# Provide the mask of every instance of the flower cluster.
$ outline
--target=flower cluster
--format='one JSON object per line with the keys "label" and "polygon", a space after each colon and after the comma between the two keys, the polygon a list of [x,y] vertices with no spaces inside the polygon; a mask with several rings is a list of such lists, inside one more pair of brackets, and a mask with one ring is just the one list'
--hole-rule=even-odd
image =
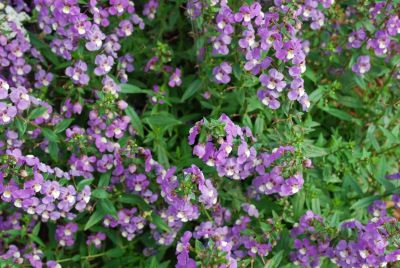
{"label": "flower cluster", "polygon": [[[381,198],[359,214],[369,212],[373,218],[363,224],[355,220],[344,222],[339,230],[333,231],[322,217],[309,211],[295,225],[306,206],[318,209],[320,203],[308,200],[308,195],[339,199],[337,178],[329,175],[331,162],[338,166],[336,174],[351,173],[349,168],[334,156],[344,149],[333,140],[332,150],[323,147],[331,131],[314,117],[314,111],[303,118],[312,101],[320,99],[315,114],[322,109],[323,119],[328,114],[363,127],[368,126],[368,136],[376,139],[372,130],[380,129],[393,147],[359,153],[369,163],[382,156],[381,172],[395,161],[387,155],[397,148],[398,127],[391,131],[362,121],[357,109],[361,105],[346,95],[343,99],[344,106],[355,108],[348,114],[330,106],[330,97],[339,105],[342,92],[325,94],[325,83],[338,85],[336,78],[314,74],[315,70],[306,69],[306,56],[317,66],[324,66],[316,58],[312,46],[331,49],[322,26],[336,34],[342,22],[348,22],[364,8],[345,5],[347,19],[341,20],[342,4],[331,8],[333,0],[279,1],[248,1],[244,3],[222,0],[188,0],[185,8],[180,1],[86,0],[13,0],[0,3],[0,200],[0,266],[69,267],[81,262],[85,265],[141,266],[145,265],[156,266],[236,268],[257,265],[267,266],[272,260],[283,266],[290,262],[303,266],[318,267],[323,257],[342,267],[376,267],[399,260],[400,251],[394,248],[390,226],[394,226],[400,203],[400,193],[390,180],[400,178],[398,173],[379,178],[379,187],[368,177],[368,186],[347,195],[352,197],[386,188]],[[397,61],[399,24],[398,5],[393,1],[371,3],[368,20],[356,26],[344,42],[348,50],[363,49],[348,61],[359,84],[375,67],[381,56],[385,61]],[[384,85],[379,105],[394,96],[394,92],[386,92],[392,82],[385,78],[399,74],[395,63],[392,70],[383,70],[372,84]],[[384,114],[385,127],[397,121],[388,117],[397,112],[394,99],[390,111]],[[274,255],[292,242],[292,254]],[[324,202],[324,216],[339,202]],[[284,98],[300,103],[301,109],[283,103]],[[333,25],[325,22],[332,14],[340,17]],[[318,88],[309,98],[304,86]],[[365,116],[381,115],[365,108]],[[343,189],[354,183],[344,178]],[[314,172],[303,173],[303,168],[315,168]],[[309,157],[328,159],[312,162]],[[305,136],[319,129],[319,135]],[[313,177],[324,178],[313,184]],[[369,147],[380,148],[377,141]],[[170,259],[174,250],[177,260]],[[360,104],[371,94],[366,94]]]}
{"label": "flower cluster", "polygon": [[[15,207],[24,210],[27,214],[40,216],[42,221],[46,222],[49,220],[55,221],[61,218],[66,218],[73,219],[76,215],[71,211],[74,209],[79,212],[84,211],[90,199],[91,192],[89,186],[85,186],[79,193],[73,185],[63,186],[59,184],[56,180],[44,180],[43,173],[47,176],[51,174],[56,178],[68,178],[69,174],[64,172],[58,168],[52,168],[45,164],[40,162],[38,158],[31,155],[24,156],[20,155],[20,151],[16,149],[8,155],[7,160],[2,166],[2,171],[0,177],[0,193],[2,201],[12,203]],[[20,184],[19,175],[23,178],[24,182]],[[19,176],[11,175],[15,172]]]}
{"label": "flower cluster", "polygon": [[[272,109],[276,109],[280,107],[279,97],[284,90],[288,89],[288,99],[297,100],[302,106],[303,110],[307,110],[310,105],[307,94],[304,89],[304,82],[301,76],[306,70],[305,62],[306,52],[299,37],[301,28],[301,21],[311,21],[310,27],[315,30],[323,26],[325,18],[323,13],[318,7],[321,2],[323,8],[329,8],[333,1],[306,1],[304,5],[298,4],[294,6],[286,5],[280,1],[275,1],[275,7],[267,12],[263,11],[262,5],[258,2],[248,5],[242,5],[237,12],[233,11],[225,1],[221,1],[218,13],[216,14],[215,25],[216,35],[212,36],[211,41],[214,55],[228,55],[233,44],[235,35],[241,36],[237,42],[241,52],[245,58],[243,68],[252,74],[258,76],[263,87],[258,91],[257,95],[261,102]],[[230,82],[232,69],[228,62],[222,62],[220,66],[213,68],[213,74],[216,82],[226,84]],[[285,20],[288,12],[295,22],[294,24]],[[192,2],[193,10],[190,14],[195,14],[194,10],[202,9]],[[278,71],[274,66],[276,62],[283,62]],[[286,29],[284,34],[279,29]]]}
{"label": "flower cluster", "polygon": [[[251,131],[248,127],[240,127],[233,123],[228,116],[223,115],[217,120],[209,122],[206,120],[199,121],[190,131],[189,140],[189,144],[194,145],[197,137],[200,133],[199,141],[193,148],[193,154],[197,156],[209,166],[215,167],[220,177],[226,176],[235,180],[243,180],[249,177],[257,176],[253,180],[252,185],[257,193],[264,194],[271,194],[278,193],[282,196],[287,196],[297,193],[301,188],[304,182],[300,172],[285,180],[282,173],[284,169],[293,164],[289,162],[278,165],[273,168],[269,172],[265,170],[270,168],[276,161],[284,156],[285,152],[294,152],[294,148],[290,146],[281,146],[275,149],[270,153],[265,152],[256,149],[255,140]],[[203,141],[201,135],[202,131],[208,133]]]}
{"label": "flower cluster", "polygon": [[[316,215],[309,211],[302,217],[297,225],[292,231],[292,236],[295,238],[294,243],[295,251],[291,253],[291,257],[294,263],[306,267],[318,267],[322,257],[326,257],[333,263],[341,267],[379,267],[384,266],[388,263],[395,262],[400,259],[400,253],[399,249],[390,251],[390,245],[389,240],[392,235],[388,230],[390,224],[396,224],[396,219],[386,216],[386,211],[385,204],[380,201],[375,201],[369,208],[374,217],[365,226],[356,220],[346,221],[342,223],[340,232],[335,243],[333,238],[324,233],[325,224],[321,216]],[[354,233],[354,238],[346,238],[341,236],[347,231]]]}
{"label": "flower cluster", "polygon": [[75,242],[74,238],[74,234],[78,231],[78,227],[76,223],[68,223],[65,225],[58,225],[55,232],[55,237],[58,242],[59,245],[63,247],[66,246],[72,246]]}
{"label": "flower cluster", "polygon": [[[381,2],[371,3],[368,12],[369,12],[368,23],[358,27],[348,35],[347,46],[348,49],[361,49],[364,47],[368,50],[373,51],[374,54],[379,57],[383,57],[388,60],[399,53],[399,41],[395,37],[400,34],[400,20],[397,8],[391,3],[385,4]],[[363,75],[370,70],[370,60],[369,55],[359,56],[356,63],[352,66],[352,70],[359,75]],[[355,16],[360,16],[363,11],[353,10],[347,13],[350,20]]]}

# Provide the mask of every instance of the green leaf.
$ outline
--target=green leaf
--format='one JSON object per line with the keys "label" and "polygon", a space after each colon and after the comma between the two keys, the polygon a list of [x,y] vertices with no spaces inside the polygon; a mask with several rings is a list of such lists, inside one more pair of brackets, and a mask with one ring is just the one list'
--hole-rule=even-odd
{"label": "green leaf", "polygon": [[32,234],[28,234],[29,239],[30,239],[34,242],[42,247],[45,247],[45,244],[44,243],[39,237]]}
{"label": "green leaf", "polygon": [[312,211],[320,215],[321,214],[320,203],[320,199],[318,198],[313,198],[311,201],[311,205]]}
{"label": "green leaf", "polygon": [[32,231],[32,235],[37,236],[38,236],[41,226],[41,222],[38,222],[35,226]]}
{"label": "green leaf", "polygon": [[57,66],[60,64],[59,59],[56,54],[53,53],[49,46],[42,41],[34,34],[30,31],[28,31],[30,42],[40,51],[41,51],[43,56],[52,63],[56,66]]}
{"label": "green leaf", "polygon": [[320,157],[324,156],[328,154],[328,151],[324,148],[319,147],[309,144],[307,144],[303,146],[304,154],[305,157],[309,158]]}
{"label": "green leaf", "polygon": [[159,262],[158,262],[156,257],[154,256],[151,257],[151,258],[147,260],[148,264],[147,266],[146,264],[147,267],[152,268],[158,268],[159,266]]}
{"label": "green leaf", "polygon": [[353,119],[353,117],[345,111],[330,107],[325,107],[327,108],[323,108],[324,111],[340,119],[347,121],[352,121]]}
{"label": "green leaf", "polygon": [[53,141],[50,141],[48,147],[49,152],[50,156],[52,159],[52,160],[57,162],[58,161],[59,151],[59,147],[57,143]]}
{"label": "green leaf", "polygon": [[319,87],[310,94],[309,97],[310,102],[315,103],[316,103],[322,98],[326,91],[326,88],[321,86]]}
{"label": "green leaf", "polygon": [[56,142],[58,141],[58,138],[56,134],[51,130],[46,128],[42,128],[41,130],[44,137],[46,137],[49,141]]}
{"label": "green leaf", "polygon": [[387,191],[390,191],[395,189],[396,188],[392,182],[385,178],[388,168],[387,163],[387,158],[386,160],[385,156],[381,156],[379,160],[378,167],[375,178],[376,178],[376,180],[384,186]]}
{"label": "green leaf", "polygon": [[106,252],[106,256],[110,257],[111,258],[117,258],[123,256],[125,252],[125,249],[123,248],[114,248],[112,249],[111,249]]}
{"label": "green leaf", "polygon": [[171,231],[170,227],[166,224],[160,216],[154,212],[152,212],[151,217],[151,222],[156,225],[156,226],[159,230],[167,232],[171,232]]}
{"label": "green leaf", "polygon": [[367,141],[369,141],[375,150],[379,152],[380,150],[380,146],[375,136],[375,132],[376,128],[375,125],[372,124],[368,127],[367,132],[367,136],[366,134]]}
{"label": "green leaf", "polygon": [[43,107],[40,107],[33,109],[30,113],[28,117],[29,120],[33,120],[41,116],[46,112],[47,112],[48,109],[49,108],[41,106]]}
{"label": "green leaf", "polygon": [[120,85],[121,89],[121,93],[131,94],[135,94],[144,93],[146,94],[150,92],[149,90],[145,90],[138,87],[134,85],[130,84],[122,84]]}
{"label": "green leaf", "polygon": [[149,211],[151,208],[140,196],[132,194],[123,194],[118,200],[119,202],[132,205],[134,206],[138,206],[140,208],[145,211]]}
{"label": "green leaf", "polygon": [[282,260],[284,251],[282,250],[277,253],[268,261],[264,267],[267,268],[276,268],[281,267],[280,264]]}
{"label": "green leaf", "polygon": [[258,136],[261,136],[263,134],[264,130],[264,117],[262,116],[258,116],[255,122],[254,131],[255,129],[254,133]]}
{"label": "green leaf", "polygon": [[75,120],[71,118],[69,119],[67,119],[63,120],[56,125],[54,129],[55,134],[56,133],[59,133],[63,131],[68,128],[73,121]]}
{"label": "green leaf", "polygon": [[351,205],[351,209],[357,210],[360,209],[368,207],[372,202],[381,198],[381,196],[370,196],[360,199]]}
{"label": "green leaf", "polygon": [[110,215],[114,218],[116,219],[118,218],[117,213],[117,211],[115,207],[112,202],[108,199],[101,199],[98,204],[99,204],[100,208],[106,213]]}
{"label": "green leaf", "polygon": [[194,80],[188,87],[184,93],[181,99],[182,103],[191,97],[201,88],[202,84],[201,80],[197,79],[198,80]]}
{"label": "green leaf", "polygon": [[161,113],[159,114],[151,115],[145,118],[143,121],[150,125],[154,127],[168,127],[182,124],[182,122],[174,117],[174,116],[168,113]]}
{"label": "green leaf", "polygon": [[140,119],[137,114],[133,108],[129,106],[125,111],[128,116],[129,116],[131,120],[131,124],[133,128],[137,131],[138,135],[142,137],[144,136],[144,133],[143,126]]}
{"label": "green leaf", "polygon": [[298,193],[293,197],[293,210],[296,218],[299,218],[302,214],[303,216],[305,200],[305,195],[303,191],[302,191]]}
{"label": "green leaf", "polygon": [[240,80],[243,70],[243,69],[240,64],[236,63],[233,66],[233,73],[236,79]]}
{"label": "green leaf", "polygon": [[87,230],[96,224],[101,221],[106,214],[106,212],[102,209],[97,208],[95,212],[92,214],[87,222],[84,227],[84,230]]}
{"label": "green leaf", "polygon": [[19,135],[21,138],[24,134],[27,128],[27,123],[21,119],[17,117],[14,120],[16,127],[19,133]]}
{"label": "green leaf", "polygon": [[98,185],[100,187],[107,187],[109,185],[111,176],[111,172],[105,172],[107,173],[102,173],[100,176],[99,182]]}
{"label": "green leaf", "polygon": [[85,179],[79,182],[77,186],[77,190],[80,191],[82,191],[83,190],[84,186],[88,185],[92,185],[90,184],[92,183],[94,179],[92,178],[88,179]]}
{"label": "green leaf", "polygon": [[272,226],[269,224],[262,222],[260,222],[260,226],[263,232],[270,232],[272,230]]}
{"label": "green leaf", "polygon": [[317,78],[315,73],[311,68],[307,68],[304,74],[305,76],[306,77],[312,81],[312,82],[316,84],[317,82]]}
{"label": "green leaf", "polygon": [[78,254],[74,255],[71,259],[72,261],[77,262],[81,260],[81,256]]}
{"label": "green leaf", "polygon": [[91,192],[91,196],[92,196],[98,199],[104,199],[108,198],[109,195],[105,190],[101,189],[96,189]]}
{"label": "green leaf", "polygon": [[355,81],[356,83],[360,88],[365,90],[367,87],[367,85],[364,79],[360,77],[356,76],[355,77]]}

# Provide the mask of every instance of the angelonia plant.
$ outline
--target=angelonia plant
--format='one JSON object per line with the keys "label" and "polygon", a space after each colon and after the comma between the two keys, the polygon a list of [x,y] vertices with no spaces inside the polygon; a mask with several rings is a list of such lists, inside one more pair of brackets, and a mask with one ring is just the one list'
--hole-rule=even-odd
{"label": "angelonia plant", "polygon": [[353,268],[398,267],[400,263],[400,68],[400,1],[268,0],[139,0],[2,0],[0,8],[0,267],[174,267],[183,268],[206,267],[230,268],[243,267],[344,267]]}

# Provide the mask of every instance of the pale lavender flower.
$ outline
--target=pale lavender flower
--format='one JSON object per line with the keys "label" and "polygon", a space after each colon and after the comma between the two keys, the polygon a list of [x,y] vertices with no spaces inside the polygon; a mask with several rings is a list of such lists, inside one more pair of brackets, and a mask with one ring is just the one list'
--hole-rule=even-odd
{"label": "pale lavender flower", "polygon": [[113,57],[104,55],[105,54],[99,54],[101,55],[97,55],[95,59],[95,63],[97,67],[94,69],[94,73],[99,76],[105,75],[105,74],[109,73],[112,68],[114,64],[114,60]]}
{"label": "pale lavender flower", "polygon": [[230,82],[231,78],[230,79],[230,75],[232,72],[232,68],[230,64],[226,62],[222,62],[219,66],[215,67],[214,66],[213,72],[214,78],[217,83],[219,83],[226,84]]}
{"label": "pale lavender flower", "polygon": [[370,58],[368,55],[364,55],[359,57],[358,57],[357,61],[352,67],[353,73],[354,71],[357,75],[362,76],[369,71],[371,66],[370,63]]}

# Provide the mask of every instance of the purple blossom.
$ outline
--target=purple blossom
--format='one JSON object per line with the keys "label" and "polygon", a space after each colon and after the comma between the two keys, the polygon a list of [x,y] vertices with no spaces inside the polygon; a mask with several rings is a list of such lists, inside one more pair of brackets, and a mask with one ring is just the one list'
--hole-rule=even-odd
{"label": "purple blossom", "polygon": [[103,45],[103,41],[106,37],[105,35],[96,24],[93,24],[90,29],[86,34],[86,38],[88,41],[85,46],[89,51],[95,51],[99,50],[102,46]]}
{"label": "purple blossom", "polygon": [[98,232],[98,233],[90,235],[89,235],[87,240],[86,243],[88,246],[92,244],[97,248],[101,248],[102,244],[102,242],[106,239],[106,235],[104,233],[100,232]]}
{"label": "purple blossom", "polygon": [[24,87],[20,86],[16,88],[11,88],[11,92],[9,96],[10,99],[14,104],[18,110],[25,110],[29,108],[31,103],[31,99],[27,91]]}
{"label": "purple blossom", "polygon": [[177,259],[177,263],[176,268],[195,268],[196,264],[194,260],[189,257],[190,246],[189,242],[191,237],[192,237],[192,233],[188,231],[186,231],[183,235],[180,241],[177,245],[176,249]]}
{"label": "purple blossom", "polygon": [[214,78],[217,83],[219,83],[226,84],[230,82],[231,78],[230,79],[230,75],[232,72],[232,68],[230,64],[226,62],[223,62],[219,65],[221,66],[214,67],[213,72]]}
{"label": "purple blossom", "polygon": [[89,77],[86,72],[87,70],[87,66],[85,62],[79,60],[71,67],[66,68],[65,74],[71,78],[74,84],[87,85],[89,81]]}
{"label": "purple blossom", "polygon": [[94,73],[99,76],[105,75],[105,74],[109,73],[112,68],[114,64],[114,60],[113,57],[104,55],[105,54],[101,54],[96,56],[95,63],[97,67],[94,69]]}
{"label": "purple blossom", "polygon": [[75,223],[68,223],[65,225],[59,225],[57,226],[55,236],[56,234],[56,240],[58,241],[59,245],[63,247],[66,246],[71,246],[75,243],[74,236],[78,229],[78,225]]}
{"label": "purple blossom", "polygon": [[370,57],[368,56],[362,56],[358,57],[356,64],[355,63],[352,67],[353,73],[354,71],[357,75],[362,76],[369,71],[371,66],[370,63]]}
{"label": "purple blossom", "polygon": [[268,75],[264,74],[261,74],[260,78],[260,82],[268,89],[271,90],[275,90],[279,92],[280,92],[286,87],[286,83],[287,82],[283,81],[284,77],[282,73],[279,72],[275,69],[270,69],[268,73]]}
{"label": "purple blossom", "polygon": [[204,204],[207,209],[209,209],[217,203],[218,193],[217,191],[212,184],[211,180],[207,179],[209,180],[205,180],[202,184],[202,182],[199,183],[199,189],[201,193],[200,198],[199,196],[199,201]]}
{"label": "purple blossom", "polygon": [[169,86],[172,87],[180,86],[182,83],[181,77],[182,73],[181,75],[181,70],[178,68],[176,68],[175,72],[171,75],[168,83]]}
{"label": "purple blossom", "polygon": [[257,92],[257,96],[262,103],[272,109],[278,109],[280,106],[280,102],[276,99],[279,97],[279,93],[271,90],[258,90]]}
{"label": "purple blossom", "polygon": [[150,20],[153,20],[157,11],[158,5],[159,7],[159,2],[156,0],[148,0],[148,2],[144,5],[143,14],[144,15]]}

